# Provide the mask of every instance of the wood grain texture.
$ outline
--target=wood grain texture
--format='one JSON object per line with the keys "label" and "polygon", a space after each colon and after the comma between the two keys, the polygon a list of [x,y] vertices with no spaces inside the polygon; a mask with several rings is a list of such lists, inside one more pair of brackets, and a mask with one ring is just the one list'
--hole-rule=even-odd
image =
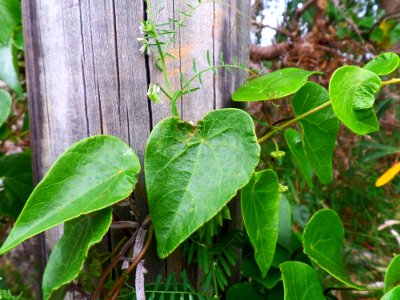
{"label": "wood grain texture", "polygon": [[[28,92],[30,106],[31,128],[35,178],[37,183],[58,156],[73,143],[88,136],[98,134],[111,134],[121,138],[133,147],[142,161],[147,138],[154,125],[169,114],[169,106],[167,102],[161,105],[150,103],[146,95],[149,82],[161,82],[161,73],[154,66],[154,58],[139,54],[140,43],[137,39],[140,35],[139,28],[140,22],[145,16],[145,4],[140,0],[23,0]],[[178,33],[170,48],[177,60],[169,59],[167,64],[172,76],[171,85],[177,88],[181,71],[188,78],[192,73],[192,60],[196,56],[199,69],[207,66],[206,54],[209,49],[213,63],[217,63],[222,51],[226,62],[232,61],[234,55],[238,56],[240,62],[246,65],[248,57],[249,21],[243,15],[249,15],[250,0],[226,0],[224,4],[211,2],[201,5]],[[203,75],[203,87],[201,91],[186,97],[179,104],[182,118],[195,122],[210,110],[231,105],[230,94],[246,76],[235,71],[232,75],[221,69],[215,76],[211,72]],[[150,282],[159,274],[181,270],[183,265],[181,255],[177,253],[165,262],[158,261],[153,250],[147,257],[145,266],[149,271],[145,279]],[[166,20],[170,17],[178,17],[178,9],[186,10],[185,0],[162,0],[164,9],[154,15],[156,21]],[[45,232],[40,251],[44,259],[62,233],[62,227]],[[141,215],[145,217],[147,209],[139,194],[135,192],[134,197]],[[144,186],[143,176],[139,182]],[[237,10],[243,11],[241,16]],[[189,3],[199,3],[194,0]]]}

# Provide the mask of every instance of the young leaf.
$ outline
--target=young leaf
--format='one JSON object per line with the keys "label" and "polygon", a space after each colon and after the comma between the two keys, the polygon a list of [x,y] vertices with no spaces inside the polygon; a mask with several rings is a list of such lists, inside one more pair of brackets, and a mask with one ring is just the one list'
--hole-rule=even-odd
{"label": "young leaf", "polygon": [[258,163],[260,148],[257,142],[252,119],[246,112],[236,109],[223,109],[208,113],[196,127],[184,122],[178,118],[168,118],[162,121],[153,129],[148,141],[145,157],[145,172],[150,211],[157,241],[158,254],[162,259],[167,256],[195,231],[219,212],[236,193],[241,188],[249,181],[255,167]]}
{"label": "young leaf", "polygon": [[386,272],[384,280],[384,288],[385,292],[388,292],[395,287],[395,286],[400,284],[400,255],[396,255],[398,256],[394,257],[389,266]]}
{"label": "young leaf", "polygon": [[284,300],[297,300],[301,299],[314,300],[325,300],[322,288],[319,281],[317,273],[308,265],[302,262],[288,261],[280,265],[284,287]]}
{"label": "young leaf", "polygon": [[280,201],[279,192],[279,183],[277,175],[273,170],[269,169],[254,174],[250,181],[243,189],[241,194],[242,208],[242,213],[246,230],[249,236],[251,242],[255,250],[255,259],[260,268],[263,277],[266,276],[267,272],[271,265],[274,255],[278,236],[279,214]]}
{"label": "young leaf", "polygon": [[[327,184],[331,182],[333,178],[332,172],[332,157],[339,129],[339,122],[334,113],[331,107],[326,107],[300,120],[301,127],[303,128],[303,138],[304,148],[307,159],[314,170],[322,184]],[[317,84],[312,82],[307,82],[296,94],[292,100],[292,106],[296,116],[303,114],[329,101],[329,94],[324,88]]]}
{"label": "young leaf", "polygon": [[364,69],[373,72],[378,75],[380,76],[387,75],[391,73],[398,68],[400,61],[399,56],[396,54],[392,52],[387,52],[379,55],[372,60],[367,63],[363,68]]}
{"label": "young leaf", "polygon": [[342,248],[344,240],[344,229],[341,220],[335,211],[328,209],[324,209],[317,212],[308,222],[304,231],[303,241],[304,245],[304,253],[306,254],[326,271],[338,280],[351,287],[357,289],[364,289],[363,286],[352,283],[347,273],[345,272],[342,260]]}
{"label": "young leaf", "polygon": [[351,130],[355,133],[361,135],[373,132],[379,130],[379,124],[373,108],[375,94],[380,90],[381,80],[375,73],[355,66],[345,66],[336,70],[332,76],[330,81],[329,92],[333,109],[339,119]]}
{"label": "young leaf", "polygon": [[233,101],[250,101],[271,100],[281,98],[295,93],[305,84],[310,76],[314,74],[320,74],[319,72],[315,72],[294,68],[287,68],[275,71],[247,82],[236,90],[232,97]]}
{"label": "young leaf", "polygon": [[400,286],[397,286],[385,294],[381,299],[382,300],[396,300],[400,299]]}
{"label": "young leaf", "polygon": [[7,239],[0,249],[0,254],[7,252],[25,240],[48,229],[84,214],[99,210],[121,201],[130,195],[135,186],[140,170],[140,163],[134,151],[126,144],[116,137],[103,135],[105,136],[94,136],[83,140],[75,144],[68,149],[59,157],[43,179],[35,189],[29,198]]}
{"label": "young leaf", "polygon": [[7,119],[11,111],[12,99],[9,93],[3,90],[0,90],[0,126],[4,125],[3,124]]}
{"label": "young leaf", "polygon": [[310,188],[313,188],[312,177],[312,169],[306,157],[306,156],[301,137],[301,134],[295,130],[290,128],[285,131],[285,138],[288,145],[290,151],[294,158],[295,162],[299,168],[299,169],[305,180]]}
{"label": "young leaf", "polygon": [[82,216],[67,222],[64,227],[64,233],[62,237],[55,246],[48,260],[44,274],[42,283],[44,299],[50,299],[53,292],[67,284],[76,278],[79,274],[82,268],[90,247],[100,242],[108,230],[112,220],[112,209],[109,207],[92,214]]}

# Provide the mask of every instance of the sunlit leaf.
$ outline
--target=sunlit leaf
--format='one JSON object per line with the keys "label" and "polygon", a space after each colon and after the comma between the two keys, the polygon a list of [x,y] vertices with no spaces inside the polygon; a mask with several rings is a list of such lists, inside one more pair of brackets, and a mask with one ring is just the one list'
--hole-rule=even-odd
{"label": "sunlit leaf", "polygon": [[385,294],[381,299],[382,300],[399,300],[400,298],[400,286],[397,286]]}
{"label": "sunlit leaf", "polygon": [[387,75],[391,73],[398,68],[400,61],[399,56],[395,53],[391,52],[387,52],[379,55],[367,63],[363,68],[372,72],[380,76]]}
{"label": "sunlit leaf", "polygon": [[387,292],[394,288],[395,286],[400,285],[400,255],[396,255],[398,256],[394,257],[389,266],[386,272],[384,280],[384,288],[385,292]]}

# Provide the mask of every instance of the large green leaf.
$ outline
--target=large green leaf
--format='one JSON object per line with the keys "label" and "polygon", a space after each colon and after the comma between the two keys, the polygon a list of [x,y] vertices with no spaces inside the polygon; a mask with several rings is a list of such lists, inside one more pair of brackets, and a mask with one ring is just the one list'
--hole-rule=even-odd
{"label": "large green leaf", "polygon": [[335,211],[328,209],[323,209],[314,214],[305,227],[303,239],[304,247],[304,253],[306,254],[326,271],[334,277],[345,284],[356,289],[364,289],[363,286],[352,283],[347,273],[345,272],[342,259],[342,248],[344,240],[344,229],[341,220]]}
{"label": "large green leaf", "polygon": [[134,151],[126,144],[116,137],[103,135],[105,136],[94,136],[83,140],[70,147],[64,154],[59,157],[43,179],[35,189],[29,198],[7,239],[0,249],[0,254],[7,252],[25,240],[52,227],[85,214],[107,207],[124,199],[130,195],[135,186],[140,169],[140,163]]}
{"label": "large green leaf", "polygon": [[13,218],[16,219],[21,211],[33,189],[31,159],[31,153],[18,153],[16,154],[7,155],[0,158],[0,170],[1,188],[0,195],[1,199],[0,204],[0,213]]}
{"label": "large green leaf", "polygon": [[271,265],[273,259],[278,238],[279,215],[280,201],[278,177],[274,171],[270,169],[255,173],[248,184],[243,189],[241,195],[242,211],[245,227],[251,242],[255,250],[255,259],[260,268],[263,277],[266,276],[267,272]]}
{"label": "large green leaf", "polygon": [[384,282],[384,288],[385,292],[387,292],[393,288],[398,285],[400,285],[400,255],[396,255],[398,256],[394,257],[389,266],[386,272]]}
{"label": "large green leaf", "polygon": [[44,299],[50,299],[53,292],[67,284],[76,278],[79,274],[82,268],[90,247],[100,242],[108,230],[112,220],[112,209],[109,207],[89,215],[85,215],[67,222],[64,227],[64,233],[62,237],[55,246],[48,260],[44,274],[42,283]]}
{"label": "large green leaf", "polygon": [[336,70],[332,76],[330,82],[329,92],[333,109],[339,119],[351,130],[357,134],[362,135],[379,130],[379,124],[373,108],[376,93],[380,90],[381,82],[380,78],[375,73],[355,66],[345,66]]}
{"label": "large green leaf", "polygon": [[[303,130],[303,140],[305,153],[308,161],[318,177],[323,184],[327,184],[332,181],[333,177],[332,172],[332,157],[339,129],[339,122],[334,113],[331,107],[326,107],[300,120],[300,123]],[[329,101],[329,94],[324,88],[317,84],[312,82],[308,82],[297,92],[292,101],[292,107],[297,117]]]}
{"label": "large green leaf", "polygon": [[284,300],[325,300],[322,288],[319,281],[317,273],[308,265],[302,262],[288,261],[280,265],[284,287]]}
{"label": "large green leaf", "polygon": [[400,286],[397,286],[385,294],[381,299],[382,300],[399,300],[400,298]]}
{"label": "large green leaf", "polygon": [[7,119],[11,111],[12,99],[8,92],[4,91],[5,90],[0,90],[0,128]]}
{"label": "large green leaf", "polygon": [[398,68],[400,61],[399,56],[396,54],[392,52],[387,52],[379,55],[372,60],[367,63],[363,68],[364,69],[373,72],[378,75],[380,76],[387,75],[391,73]]}
{"label": "large green leaf", "polygon": [[252,119],[246,112],[236,109],[223,109],[208,113],[196,127],[175,117],[165,119],[155,127],[149,137],[145,157],[145,175],[151,216],[157,241],[158,255],[162,258],[167,256],[195,231],[219,212],[227,203],[250,179],[259,160],[260,147],[257,142]]}
{"label": "large green leaf", "polygon": [[312,169],[307,159],[302,140],[300,133],[293,129],[291,127],[285,131],[285,138],[288,145],[290,151],[294,158],[294,160],[305,180],[310,188],[314,187],[313,186],[312,179]]}
{"label": "large green leaf", "polygon": [[281,98],[295,93],[305,84],[310,76],[314,74],[321,74],[318,72],[309,71],[296,68],[284,68],[286,69],[281,69],[247,82],[236,90],[232,97],[233,101],[248,101],[271,100]]}
{"label": "large green leaf", "polygon": [[22,18],[21,7],[21,2],[18,0],[0,0],[0,44],[4,45],[7,44],[15,27],[20,23]]}
{"label": "large green leaf", "polygon": [[4,82],[19,95],[21,95],[23,91],[19,81],[18,72],[18,68],[17,53],[16,49],[13,45],[10,38],[9,42],[4,45],[0,45],[0,80]]}

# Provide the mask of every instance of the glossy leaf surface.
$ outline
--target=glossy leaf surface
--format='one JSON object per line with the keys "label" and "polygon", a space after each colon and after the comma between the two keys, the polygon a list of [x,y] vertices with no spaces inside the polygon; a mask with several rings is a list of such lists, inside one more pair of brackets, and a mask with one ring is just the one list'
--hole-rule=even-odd
{"label": "glossy leaf surface", "polygon": [[287,68],[275,71],[247,82],[236,90],[232,97],[233,101],[250,101],[271,100],[281,98],[295,93],[305,84],[310,76],[314,74],[321,74],[318,72],[309,71],[296,68]]}
{"label": "glossy leaf surface", "polygon": [[3,124],[7,119],[11,111],[12,99],[8,92],[7,92],[4,90],[0,90],[0,126],[4,125]]}
{"label": "glossy leaf surface", "polygon": [[279,190],[279,183],[277,175],[273,170],[269,169],[254,174],[250,181],[243,189],[241,195],[242,211],[245,227],[251,242],[255,250],[255,259],[260,268],[263,277],[265,276],[273,261],[278,235],[280,199]]}
{"label": "glossy leaf surface", "polygon": [[9,42],[4,45],[0,45],[0,80],[3,81],[12,89],[19,95],[21,95],[23,91],[19,81],[18,74],[18,65],[16,49],[17,48],[13,47],[11,39],[10,38]]}
{"label": "glossy leaf surface", "polygon": [[52,227],[77,217],[112,205],[124,199],[130,195],[135,186],[140,169],[140,163],[134,151],[126,144],[114,136],[93,136],[75,144],[59,157],[43,179],[35,189],[29,198],[16,223],[0,250],[0,254],[7,252],[25,240]]}
{"label": "glossy leaf surface", "polygon": [[336,70],[332,76],[330,81],[329,92],[333,109],[339,119],[351,130],[355,133],[361,135],[373,132],[379,130],[379,124],[373,106],[375,99],[375,95],[380,89],[381,80],[375,73],[355,66],[345,66]]}
{"label": "glossy leaf surface", "polygon": [[345,284],[356,289],[363,289],[363,286],[352,283],[348,275],[345,271],[342,259],[342,250],[344,239],[344,229],[341,220],[335,211],[328,209],[323,209],[314,214],[305,227],[303,239],[304,247],[304,253],[306,254],[326,271],[334,277]]}
{"label": "glossy leaf surface", "polygon": [[85,215],[72,220],[65,223],[63,236],[57,243],[53,249],[47,263],[42,282],[43,294],[43,299],[50,299],[53,292],[67,284],[76,278],[82,269],[90,247],[97,243],[99,243],[107,232],[112,220],[112,209],[109,207],[89,215]]}
{"label": "glossy leaf surface", "polygon": [[315,270],[305,263],[292,261],[281,263],[280,268],[282,273],[282,277],[284,286],[284,300],[325,300],[322,288],[320,284],[318,276]]}
{"label": "glossy leaf surface", "polygon": [[148,141],[145,157],[145,172],[150,211],[157,241],[158,255],[162,258],[167,256],[195,231],[214,216],[234,197],[238,190],[248,183],[259,160],[260,147],[257,143],[252,119],[246,112],[236,109],[223,109],[208,113],[195,127],[177,118],[168,118],[162,121],[153,129]]}
{"label": "glossy leaf surface", "polygon": [[381,299],[382,300],[399,300],[400,298],[400,286],[396,286],[398,287],[394,288],[384,295]]}
{"label": "glossy leaf surface", "polygon": [[364,69],[373,72],[378,75],[380,76],[387,75],[391,73],[398,68],[400,61],[399,56],[396,54],[392,52],[387,52],[379,55],[367,63],[363,68]]}
{"label": "glossy leaf surface", "polygon": [[400,255],[396,255],[398,256],[394,257],[389,266],[386,272],[384,282],[384,288],[385,292],[387,292],[395,287],[395,286],[400,285]]}
{"label": "glossy leaf surface", "polygon": [[[314,170],[322,184],[327,184],[331,182],[333,178],[332,172],[332,157],[339,129],[339,122],[330,106],[315,112],[299,121],[303,130],[303,143],[306,156],[309,163]],[[312,82],[307,82],[296,94],[292,100],[292,107],[297,117],[329,101],[329,94],[324,88],[317,84]]]}
{"label": "glossy leaf surface", "polygon": [[21,2],[17,0],[0,0],[0,45],[6,45],[10,39],[12,33],[17,24],[21,22],[22,17],[21,8]]}

